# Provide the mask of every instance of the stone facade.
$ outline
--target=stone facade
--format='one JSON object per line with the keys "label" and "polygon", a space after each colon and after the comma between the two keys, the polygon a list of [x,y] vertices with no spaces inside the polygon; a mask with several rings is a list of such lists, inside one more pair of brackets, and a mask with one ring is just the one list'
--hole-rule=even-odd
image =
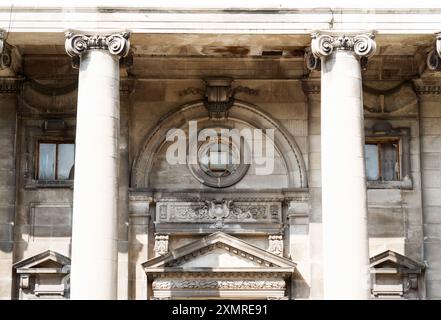
{"label": "stone facade", "polygon": [[[102,298],[109,299],[235,298],[278,299],[367,298],[441,299],[441,73],[436,62],[441,58],[440,41],[429,27],[417,35],[405,23],[397,25],[395,35],[370,13],[355,12],[365,17],[366,25],[357,29],[339,21],[343,31],[313,33],[304,31],[328,28],[323,12],[300,11],[299,17],[287,12],[287,23],[304,16],[318,20],[291,31],[274,29],[277,14],[269,12],[255,16],[244,8],[242,13],[252,24],[267,18],[268,28],[261,34],[252,34],[246,27],[236,26],[235,32],[217,36],[204,25],[193,33],[181,34],[182,12],[166,13],[158,10],[143,28],[128,22],[131,31],[77,33],[85,25],[58,27],[51,19],[57,18],[57,10],[49,18],[46,37],[37,31],[1,33],[1,52],[5,56],[0,67],[0,165],[0,299]],[[269,175],[259,175],[256,164],[238,168],[237,176],[204,182],[204,172],[186,164],[170,164],[167,160],[167,131],[174,128],[190,134],[189,121],[197,121],[198,128],[275,129],[274,171]],[[398,141],[399,180],[365,182],[364,159],[354,151],[363,149],[364,141]],[[39,180],[39,142],[76,142],[75,179]],[[135,9],[115,14],[122,21],[142,21]],[[441,12],[425,13],[416,10],[407,15],[441,21]],[[362,274],[354,291],[346,285],[354,274]],[[168,15],[173,31],[165,32],[160,23]],[[16,27],[26,28],[26,19],[18,12]],[[360,35],[351,31],[368,27],[378,31]],[[398,10],[387,17],[397,22],[405,14]],[[232,30],[228,22],[220,22],[213,18],[222,30]],[[209,20],[206,12],[194,13],[197,20]],[[6,28],[4,13],[0,7],[0,28]],[[335,275],[334,284],[325,276],[331,272]],[[111,29],[123,29],[118,21]],[[111,19],[104,12],[100,21]],[[40,13],[31,11],[29,20]],[[156,26],[162,34],[151,32]]]}

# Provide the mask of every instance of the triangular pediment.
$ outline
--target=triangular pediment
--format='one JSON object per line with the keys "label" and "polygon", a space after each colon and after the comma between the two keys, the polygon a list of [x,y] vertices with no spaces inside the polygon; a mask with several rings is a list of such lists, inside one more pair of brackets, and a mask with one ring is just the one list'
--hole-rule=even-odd
{"label": "triangular pediment", "polygon": [[57,270],[55,269],[63,270],[69,268],[71,260],[67,257],[52,250],[48,250],[33,256],[25,259],[18,262],[13,265],[17,272],[28,272],[32,270],[41,269],[48,269]]}
{"label": "triangular pediment", "polygon": [[164,269],[182,269],[183,271],[194,269],[218,270],[220,271],[230,269],[275,269],[273,270],[281,269],[294,271],[296,264],[292,261],[286,258],[280,257],[237,238],[221,232],[216,232],[200,239],[171,251],[164,255],[150,260],[144,263],[143,266],[147,272],[154,270]]}
{"label": "triangular pediment", "polygon": [[390,250],[387,250],[370,258],[370,265],[371,269],[383,269],[394,270],[399,273],[420,273],[424,269],[424,265],[394,251]]}

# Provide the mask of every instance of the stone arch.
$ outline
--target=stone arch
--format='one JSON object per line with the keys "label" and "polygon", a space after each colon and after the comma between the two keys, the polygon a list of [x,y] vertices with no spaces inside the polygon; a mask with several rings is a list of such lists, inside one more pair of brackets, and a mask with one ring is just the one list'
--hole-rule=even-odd
{"label": "stone arch", "polygon": [[[293,136],[276,120],[256,106],[240,100],[236,100],[233,106],[228,112],[228,118],[234,120],[246,123],[254,128],[275,128],[275,147],[279,150],[281,154],[288,173],[288,188],[308,188],[306,168],[302,153]],[[142,146],[133,162],[131,177],[131,187],[138,189],[145,189],[149,188],[149,176],[153,164],[153,160],[156,153],[166,141],[165,139],[167,131],[170,129],[182,127],[191,120],[199,120],[208,121],[208,116],[207,111],[201,99],[184,105],[168,113],[159,120],[157,125],[148,133]]]}

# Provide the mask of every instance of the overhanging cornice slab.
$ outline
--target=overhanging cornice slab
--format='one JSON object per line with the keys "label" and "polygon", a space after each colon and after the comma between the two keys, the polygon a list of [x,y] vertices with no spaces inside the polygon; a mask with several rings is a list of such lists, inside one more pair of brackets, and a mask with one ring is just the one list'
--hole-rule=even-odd
{"label": "overhanging cornice slab", "polygon": [[[352,32],[371,29],[377,30],[379,34],[432,34],[441,30],[441,8],[425,8],[365,9],[361,8],[357,9],[305,8],[300,9],[288,8],[273,8],[201,9],[191,8],[181,9],[160,7],[154,8],[124,7],[69,7],[65,6],[53,7],[20,7],[2,6],[0,10],[0,28],[6,29],[12,33],[55,33],[60,34],[67,29],[71,28],[94,32],[101,32],[118,29],[130,29],[132,33],[139,34],[151,33],[222,34],[276,34],[309,35],[310,31],[318,29],[342,32]],[[12,35],[10,41],[14,41]]]}

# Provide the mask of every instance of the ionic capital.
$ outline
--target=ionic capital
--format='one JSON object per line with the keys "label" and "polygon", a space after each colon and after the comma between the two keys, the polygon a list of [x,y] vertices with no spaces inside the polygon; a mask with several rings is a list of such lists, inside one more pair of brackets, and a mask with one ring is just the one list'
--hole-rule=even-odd
{"label": "ionic capital", "polygon": [[437,34],[436,35],[436,40],[434,49],[429,52],[427,59],[427,65],[429,69],[434,71],[437,70],[441,70],[441,32]]}
{"label": "ionic capital", "polygon": [[80,56],[88,50],[98,49],[99,50],[108,50],[112,54],[121,57],[125,57],[129,53],[130,45],[129,36],[130,36],[129,32],[125,32],[109,34],[85,34],[75,33],[69,30],[66,34],[65,48],[68,55],[74,58]]}
{"label": "ionic capital", "polygon": [[355,54],[361,58],[368,58],[374,55],[376,48],[376,43],[374,40],[375,36],[373,32],[354,34],[338,34],[321,32],[317,31],[312,33],[311,50],[312,53],[315,57],[320,58],[331,55],[336,50],[347,50],[354,51]]}
{"label": "ionic capital", "polygon": [[3,50],[5,41],[5,31],[1,29],[0,30],[0,54]]}
{"label": "ionic capital", "polygon": [[6,40],[6,33],[5,31],[0,29],[0,70],[2,70],[11,67],[12,61],[10,46],[7,45]]}

